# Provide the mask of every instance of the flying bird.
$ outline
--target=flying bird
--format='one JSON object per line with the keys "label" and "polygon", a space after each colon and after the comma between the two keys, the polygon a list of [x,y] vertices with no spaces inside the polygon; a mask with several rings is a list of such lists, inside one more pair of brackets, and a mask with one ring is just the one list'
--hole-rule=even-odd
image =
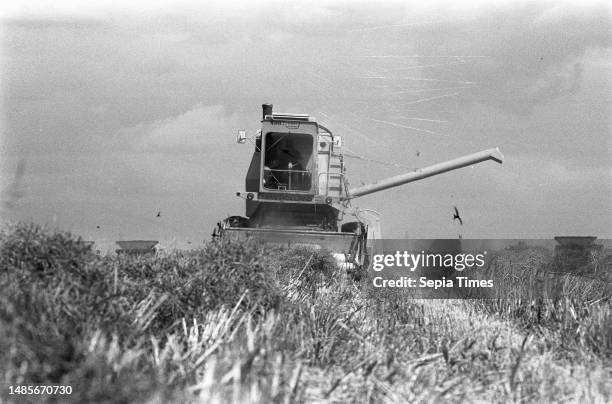
{"label": "flying bird", "polygon": [[417,150],[416,155],[418,158],[420,155],[420,151]]}
{"label": "flying bird", "polygon": [[460,225],[463,225],[463,223],[462,219],[459,214],[458,210],[456,206],[454,206],[454,212],[455,212],[453,217],[453,221],[455,220],[459,220]]}
{"label": "flying bird", "polygon": [[159,210],[156,216],[157,217],[161,217],[161,213]]}

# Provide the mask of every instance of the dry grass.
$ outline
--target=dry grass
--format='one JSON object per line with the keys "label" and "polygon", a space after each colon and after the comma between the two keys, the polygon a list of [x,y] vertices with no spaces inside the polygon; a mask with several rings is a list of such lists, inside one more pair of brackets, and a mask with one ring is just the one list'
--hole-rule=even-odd
{"label": "dry grass", "polygon": [[597,265],[601,270],[594,276],[577,275],[570,272],[559,272],[555,267],[551,256],[546,250],[534,248],[520,251],[506,250],[499,254],[491,263],[485,276],[494,276],[498,284],[494,298],[481,301],[480,307],[493,314],[501,315],[512,320],[523,328],[535,332],[541,329],[553,331],[567,349],[581,351],[586,350],[607,358],[612,358],[612,285],[608,274],[612,273],[611,252],[605,250],[599,254],[596,262],[591,262],[588,266]]}
{"label": "dry grass", "polygon": [[[265,249],[253,244],[212,243],[199,250],[148,258],[100,257],[91,253],[77,237],[22,224],[3,231],[0,247],[0,374],[4,401],[43,401],[51,398],[8,396],[7,386],[21,384],[70,384],[74,390],[68,401],[79,402],[444,402],[610,402],[612,398],[612,368],[610,362],[610,301],[590,302],[589,311],[567,299],[540,304],[540,320],[531,310],[533,303],[518,299],[475,300],[409,300],[398,294],[380,300],[365,296],[364,287],[348,276],[334,271],[327,254],[303,249],[287,251]],[[524,262],[516,255],[510,268]]]}

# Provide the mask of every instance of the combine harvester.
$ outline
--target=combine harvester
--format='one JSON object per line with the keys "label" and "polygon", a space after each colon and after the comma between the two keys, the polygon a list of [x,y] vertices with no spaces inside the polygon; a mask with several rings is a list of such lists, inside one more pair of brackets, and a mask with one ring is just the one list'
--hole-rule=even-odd
{"label": "combine harvester", "polygon": [[[316,245],[331,251],[340,266],[347,269],[367,267],[372,253],[372,240],[381,237],[377,215],[372,210],[352,208],[349,203],[352,199],[488,160],[502,163],[503,157],[498,148],[482,151],[385,179],[376,183],[354,188],[348,188],[341,139],[310,116],[301,114],[279,114],[273,113],[271,104],[263,104],[262,126],[255,138],[255,148],[246,177],[245,192],[238,192],[237,196],[246,199],[246,216],[231,216],[218,223],[212,237],[254,238],[270,243],[289,245],[301,244]],[[245,144],[247,139],[245,131],[239,131],[237,142]]]}

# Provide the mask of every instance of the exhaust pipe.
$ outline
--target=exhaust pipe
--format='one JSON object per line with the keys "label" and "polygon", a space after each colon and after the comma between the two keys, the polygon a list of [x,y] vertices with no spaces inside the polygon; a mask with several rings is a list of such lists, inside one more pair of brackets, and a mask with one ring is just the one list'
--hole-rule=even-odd
{"label": "exhaust pipe", "polygon": [[273,104],[265,103],[267,104],[262,104],[262,120],[266,120],[266,116],[271,116],[273,112]]}

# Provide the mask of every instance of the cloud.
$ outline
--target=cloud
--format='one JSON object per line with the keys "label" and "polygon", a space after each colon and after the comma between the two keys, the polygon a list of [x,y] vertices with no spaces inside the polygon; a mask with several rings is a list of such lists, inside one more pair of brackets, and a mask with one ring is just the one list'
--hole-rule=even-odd
{"label": "cloud", "polygon": [[[496,179],[506,192],[514,195],[518,199],[522,199],[527,203],[534,203],[533,198],[546,195],[548,202],[554,201],[561,193],[579,193],[585,190],[599,189],[600,193],[607,194],[608,200],[612,193],[612,189],[610,185],[612,178],[612,168],[599,166],[591,167],[560,159],[552,159],[548,156],[540,154],[526,156],[508,156],[504,164],[504,169],[495,173]],[[606,186],[601,187],[601,180],[607,178]]]}
{"label": "cloud", "polygon": [[541,102],[547,99],[553,99],[564,93],[573,93],[579,89],[582,73],[584,69],[581,63],[578,62],[566,65],[556,69],[552,69],[536,79],[532,84],[525,88],[524,98],[533,102]]}
{"label": "cloud", "polygon": [[189,110],[176,116],[168,118],[151,123],[139,124],[119,131],[120,138],[127,140],[135,150],[158,152],[200,152],[206,150],[210,151],[219,146],[229,144],[232,134],[238,129],[238,117],[234,114],[228,114],[222,105],[196,105]]}
{"label": "cloud", "polygon": [[[85,200],[98,201],[101,206],[118,208],[127,204],[137,212],[143,200],[166,200],[169,207],[182,201],[199,201],[193,207],[176,209],[192,216],[201,212],[201,203],[212,204],[210,218],[213,225],[220,212],[242,212],[242,206],[229,210],[227,196],[240,189],[253,149],[234,145],[235,130],[257,128],[261,102],[273,102],[277,111],[310,113],[326,121],[356,152],[376,160],[389,160],[417,166],[426,156],[434,162],[448,151],[500,144],[509,157],[499,181],[508,200],[524,201],[521,209],[532,212],[531,206],[552,206],[564,190],[580,190],[582,199],[564,198],[565,206],[578,209],[590,199],[603,201],[596,212],[605,212],[610,201],[609,174],[599,168],[609,167],[609,99],[604,86],[609,67],[610,26],[608,9],[601,3],[584,5],[554,2],[404,2],[363,2],[339,1],[240,3],[215,1],[204,5],[183,3],[125,4],[39,6],[39,11],[16,13],[4,28],[3,91],[7,155],[37,154],[28,168],[38,180],[40,201],[56,200],[68,217]],[[446,138],[376,123],[370,119],[389,120],[398,115],[396,123],[447,134]],[[45,202],[30,208],[42,215],[49,210]],[[422,151],[421,157],[405,161],[414,148]],[[407,58],[366,58],[372,55],[403,55]],[[354,179],[361,168],[353,161],[350,174]],[[373,180],[383,176],[366,167]],[[418,119],[449,121],[448,125]],[[76,193],[78,189],[88,191],[87,198]],[[442,196],[432,189],[427,198]],[[513,159],[513,155],[529,155],[524,159]],[[518,228],[532,219],[517,221]],[[472,87],[454,82],[475,82]],[[383,194],[374,202],[384,204]],[[499,216],[492,206],[490,216]],[[576,222],[590,220],[576,216]],[[451,55],[486,57],[464,58]]]}
{"label": "cloud", "polygon": [[471,14],[470,18],[414,27],[410,29],[414,39],[414,53],[424,55],[477,55],[485,58],[467,60],[447,71],[432,69],[429,73],[443,79],[459,77],[475,82],[474,98],[483,103],[494,105],[517,114],[527,114],[537,105],[576,89],[580,84],[582,63],[589,50],[610,48],[612,41],[610,34],[612,26],[609,16],[609,7],[603,2],[591,4],[531,2],[517,4],[503,3],[477,9],[481,12]]}

